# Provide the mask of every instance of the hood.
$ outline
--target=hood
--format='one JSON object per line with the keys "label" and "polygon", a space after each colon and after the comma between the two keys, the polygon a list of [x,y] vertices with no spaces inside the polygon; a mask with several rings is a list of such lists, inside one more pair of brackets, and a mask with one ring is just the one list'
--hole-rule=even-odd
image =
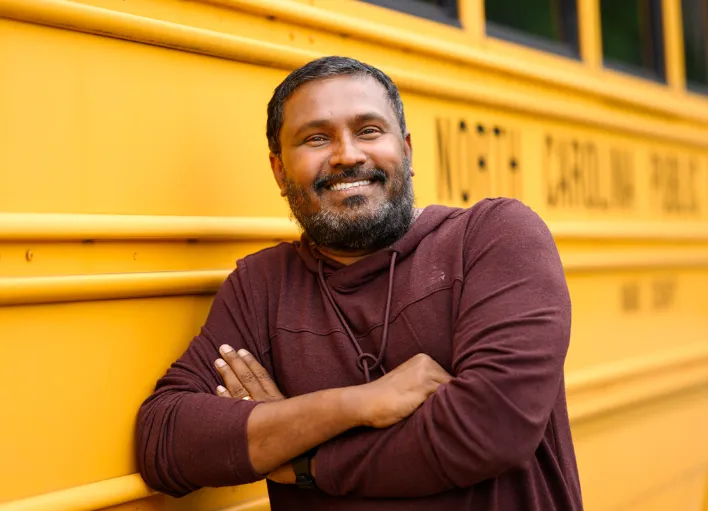
{"label": "hood", "polygon": [[320,252],[306,234],[302,235],[297,251],[309,271],[316,275],[321,261],[328,284],[340,292],[354,291],[381,273],[389,270],[392,252],[396,252],[396,259],[400,262],[414,251],[422,239],[435,230],[446,219],[459,213],[459,209],[436,205],[431,205],[424,209],[404,236],[394,244],[350,265],[346,265],[331,259]]}

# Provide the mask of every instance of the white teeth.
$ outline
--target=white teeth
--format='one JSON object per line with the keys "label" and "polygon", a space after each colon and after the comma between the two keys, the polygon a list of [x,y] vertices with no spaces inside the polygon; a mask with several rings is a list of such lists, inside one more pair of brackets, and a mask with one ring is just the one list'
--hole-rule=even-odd
{"label": "white teeth", "polygon": [[360,186],[365,186],[370,184],[372,182],[369,180],[360,181],[349,183],[338,183],[331,186],[329,190],[335,191],[339,191]]}

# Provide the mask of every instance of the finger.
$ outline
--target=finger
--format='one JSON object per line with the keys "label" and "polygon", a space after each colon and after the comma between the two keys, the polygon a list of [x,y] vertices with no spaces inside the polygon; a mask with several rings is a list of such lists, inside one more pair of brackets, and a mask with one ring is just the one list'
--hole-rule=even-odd
{"label": "finger", "polygon": [[232,398],[232,396],[230,392],[223,386],[219,385],[216,389],[217,395],[220,397],[228,398]]}
{"label": "finger", "polygon": [[237,352],[239,356],[245,363],[260,383],[261,386],[268,396],[272,399],[284,399],[284,395],[280,391],[274,381],[266,370],[258,361],[254,356],[244,349],[241,349]]}
{"label": "finger", "polygon": [[250,369],[233,348],[227,345],[220,346],[220,353],[232,370],[242,386],[246,391],[254,400],[261,401],[267,400],[269,396],[262,387],[259,381]]}
{"label": "finger", "polygon": [[444,384],[450,382],[453,378],[446,370],[441,367],[438,372],[437,376],[437,380],[441,383]]}
{"label": "finger", "polygon": [[232,369],[227,362],[220,358],[215,361],[215,367],[221,376],[225,386],[231,397],[238,399],[242,399],[250,394],[248,392],[243,386]]}

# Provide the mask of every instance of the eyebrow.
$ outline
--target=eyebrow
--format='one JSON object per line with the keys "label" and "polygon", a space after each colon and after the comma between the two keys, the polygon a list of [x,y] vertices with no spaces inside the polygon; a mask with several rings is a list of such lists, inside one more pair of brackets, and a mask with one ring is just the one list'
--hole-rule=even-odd
{"label": "eyebrow", "polygon": [[[297,138],[300,137],[303,133],[310,130],[326,128],[332,126],[332,121],[328,119],[317,120],[309,121],[296,130],[293,137]],[[388,127],[389,123],[385,117],[375,112],[367,112],[355,116],[353,120],[353,124],[361,124],[373,121],[382,123]]]}
{"label": "eyebrow", "polygon": [[366,122],[375,121],[382,123],[388,126],[388,122],[386,118],[378,113],[372,112],[368,112],[366,113],[357,115],[354,119],[354,124],[362,124]]}

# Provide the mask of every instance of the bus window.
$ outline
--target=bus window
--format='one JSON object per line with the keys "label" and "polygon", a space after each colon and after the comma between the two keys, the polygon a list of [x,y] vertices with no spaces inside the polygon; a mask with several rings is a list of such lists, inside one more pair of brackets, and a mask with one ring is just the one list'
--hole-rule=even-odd
{"label": "bus window", "polygon": [[527,0],[523,2],[516,0],[485,0],[486,31],[488,35],[570,57],[579,58],[577,5],[576,0]]}
{"label": "bus window", "polygon": [[603,58],[606,67],[658,81],[665,82],[665,75],[661,0],[600,0]]}
{"label": "bus window", "polygon": [[708,0],[682,0],[682,10],[686,82],[689,89],[708,94]]}
{"label": "bus window", "polygon": [[362,0],[362,1],[409,14],[428,19],[434,21],[451,25],[461,27],[458,8],[458,0]]}

